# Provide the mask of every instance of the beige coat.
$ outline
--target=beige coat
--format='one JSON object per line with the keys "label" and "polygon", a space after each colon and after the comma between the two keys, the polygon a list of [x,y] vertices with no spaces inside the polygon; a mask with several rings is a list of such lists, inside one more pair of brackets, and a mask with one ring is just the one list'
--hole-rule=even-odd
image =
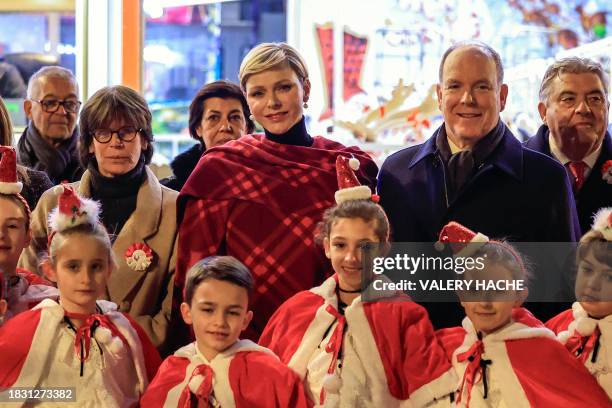
{"label": "beige coat", "polygon": [[[119,306],[120,311],[129,313],[142,326],[158,349],[163,349],[166,342],[171,313],[176,253],[176,200],[178,193],[160,185],[151,170],[146,167],[147,177],[138,192],[136,208],[119,233],[112,247],[117,261],[117,269],[111,274],[108,284],[106,297]],[[57,204],[57,199],[62,190],[56,187],[46,191],[41,197],[32,215],[32,243],[24,250],[19,261],[19,266],[32,271],[38,270],[37,266],[42,257],[37,255],[47,252],[47,216]],[[131,244],[145,242],[154,252],[152,264],[144,271],[133,271],[126,263],[124,254]],[[90,197],[90,174],[87,170],[80,180],[71,184],[83,197]]]}

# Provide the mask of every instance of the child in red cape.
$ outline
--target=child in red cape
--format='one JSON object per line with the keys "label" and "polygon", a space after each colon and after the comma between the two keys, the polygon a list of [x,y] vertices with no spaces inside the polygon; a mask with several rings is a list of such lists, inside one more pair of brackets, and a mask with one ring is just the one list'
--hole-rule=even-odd
{"label": "child in red cape", "polygon": [[149,408],[160,407],[189,408],[193,406],[251,408],[303,408],[312,406],[297,375],[279,361],[271,351],[248,340],[240,340],[239,335],[249,324],[254,313],[249,310],[249,295],[253,287],[253,279],[248,269],[238,260],[230,256],[218,256],[207,258],[195,264],[188,272],[181,312],[185,322],[192,326],[197,341],[179,349],[170,357],[165,360],[141,401],[141,406]]}
{"label": "child in red cape", "polygon": [[31,239],[30,220],[31,212],[26,200],[21,195],[22,183],[17,180],[16,161],[16,153],[12,147],[0,146],[0,276],[4,275],[5,285],[5,299],[8,306],[2,319],[5,321],[17,314],[29,309],[44,299],[48,298],[57,300],[58,290],[49,282],[35,274],[24,269],[17,268],[17,263],[23,249],[29,245]]}
{"label": "child in red cape", "polygon": [[49,257],[43,265],[47,277],[58,285],[59,303],[46,299],[33,308],[14,317],[0,328],[0,388],[73,388],[76,405],[82,407],[131,407],[137,404],[149,381],[154,375],[161,361],[157,351],[141,328],[127,315],[117,311],[117,306],[110,302],[96,299],[105,295],[107,280],[115,264],[109,236],[98,218],[99,206],[96,202],[80,198],[71,188],[60,186],[63,190],[57,207],[50,215]]}
{"label": "child in red cape", "polygon": [[260,344],[271,349],[303,379],[311,398],[321,407],[424,407],[439,401],[448,404],[457,380],[448,361],[436,339],[425,309],[401,294],[383,292],[375,302],[362,300],[362,273],[361,250],[365,244],[387,244],[389,236],[389,224],[384,212],[367,186],[360,186],[345,157],[339,157],[336,163],[340,190],[336,192],[336,205],[325,212],[321,226],[321,235],[326,255],[331,261],[335,274],[319,286],[297,294],[285,302],[271,318],[260,339]]}
{"label": "child in red cape", "polygon": [[559,339],[578,360],[583,363],[612,400],[612,208],[604,208],[598,212],[591,230],[584,235],[580,241],[577,255],[578,267],[575,290],[578,301],[573,304],[572,309],[563,312],[545,324],[554,331]]}
{"label": "child in red cape", "polygon": [[[583,367],[574,360],[548,329],[527,310],[520,307],[528,292],[527,283],[529,275],[518,252],[507,243],[489,240],[482,234],[477,234],[455,222],[451,222],[440,232],[440,241],[450,243],[453,250],[460,250],[459,255],[481,261],[480,271],[477,267],[466,270],[464,280],[491,282],[500,288],[500,283],[511,282],[517,287],[524,286],[523,290],[468,291],[459,293],[466,315],[462,327],[443,329],[436,333],[447,353],[460,380],[457,386],[456,406],[469,407],[610,407],[607,396]],[[571,386],[566,385],[570,378]]]}

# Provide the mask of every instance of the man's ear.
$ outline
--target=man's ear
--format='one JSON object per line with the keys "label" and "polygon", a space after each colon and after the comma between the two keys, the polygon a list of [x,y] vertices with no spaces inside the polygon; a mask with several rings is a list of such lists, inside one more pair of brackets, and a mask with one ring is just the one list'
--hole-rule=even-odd
{"label": "man's ear", "polygon": [[438,103],[438,107],[441,112],[442,110],[442,88],[441,84],[437,84],[436,87],[436,92]]}
{"label": "man's ear", "polygon": [[32,101],[28,99],[25,99],[23,103],[23,107],[27,118],[30,120],[32,120],[32,114],[31,116],[32,106]]}
{"label": "man's ear", "polygon": [[546,126],[546,116],[547,108],[544,102],[539,102],[538,105],[538,111],[543,122]]}
{"label": "man's ear", "polygon": [[190,307],[186,302],[182,302],[180,306],[180,309],[182,317],[184,321],[187,325],[192,325],[193,321]]}
{"label": "man's ear", "polygon": [[503,84],[501,85],[500,94],[500,112],[502,112],[505,108],[506,103],[508,94],[508,86],[507,84]]}

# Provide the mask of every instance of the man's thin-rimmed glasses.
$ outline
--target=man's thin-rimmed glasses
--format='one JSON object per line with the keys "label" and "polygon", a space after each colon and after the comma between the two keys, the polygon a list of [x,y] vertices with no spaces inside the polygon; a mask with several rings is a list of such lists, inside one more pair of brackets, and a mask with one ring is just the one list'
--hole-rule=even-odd
{"label": "man's thin-rimmed glasses", "polygon": [[113,134],[117,134],[118,138],[123,142],[130,142],[132,141],[137,137],[135,136],[143,130],[134,128],[136,127],[126,126],[128,127],[123,127],[117,130],[105,129],[98,129],[92,132],[92,135],[96,141],[103,144],[108,143],[111,141]]}
{"label": "man's thin-rimmed glasses", "polygon": [[39,103],[44,111],[48,113],[56,113],[60,106],[62,106],[66,112],[73,113],[77,113],[81,105],[81,101],[69,100],[57,100],[53,99],[41,100],[30,99],[34,102]]}

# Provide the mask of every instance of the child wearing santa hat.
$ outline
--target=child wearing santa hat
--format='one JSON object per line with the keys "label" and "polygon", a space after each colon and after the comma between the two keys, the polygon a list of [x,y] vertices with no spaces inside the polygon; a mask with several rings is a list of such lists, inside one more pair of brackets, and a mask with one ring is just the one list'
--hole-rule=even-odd
{"label": "child wearing santa hat", "polygon": [[253,312],[249,310],[249,298],[253,288],[253,279],[251,273],[240,261],[230,256],[214,256],[203,259],[190,268],[187,275],[183,302],[180,307],[183,320],[193,328],[196,341],[176,351],[174,355],[165,360],[141,401],[142,407],[172,407],[187,408],[197,406],[211,407],[262,408],[308,407],[312,406],[297,375],[284,365],[271,351],[248,340],[239,340],[240,333],[247,328],[253,316]]}
{"label": "child wearing santa hat", "polygon": [[135,405],[161,362],[160,357],[142,329],[129,316],[118,312],[116,304],[98,299],[105,296],[107,280],[114,266],[113,254],[108,234],[98,218],[99,206],[97,202],[81,198],[69,186],[57,186],[64,191],[60,195],[58,206],[49,216],[51,234],[48,239],[49,257],[42,266],[47,277],[58,285],[59,303],[46,299],[30,310],[22,313],[9,320],[0,330],[0,389],[25,387],[44,388],[73,387],[76,405],[82,407],[131,407]]}
{"label": "child wearing santa hat", "polygon": [[369,284],[362,280],[362,248],[368,244],[385,246],[389,238],[389,223],[384,212],[368,187],[360,185],[352,171],[360,164],[355,160],[339,156],[336,163],[339,186],[335,196],[337,205],[325,211],[320,227],[320,238],[335,273],[320,286],[298,293],[283,304],[272,317],[263,332],[258,343],[271,349],[304,380],[309,394],[318,407],[421,407],[439,403],[448,405],[456,383],[456,378],[446,356],[436,340],[426,311],[402,294],[381,292],[377,301],[362,300],[362,289]]}
{"label": "child wearing santa hat", "polygon": [[3,316],[4,321],[19,313],[27,310],[46,298],[57,299],[58,293],[51,283],[29,271],[17,267],[18,260],[24,248],[28,246],[31,239],[30,220],[31,212],[26,200],[20,194],[23,186],[17,177],[16,153],[13,147],[0,146],[0,275],[4,276],[5,286],[5,300],[7,304],[7,309]]}
{"label": "child wearing santa hat", "polygon": [[[576,407],[580,406],[599,407],[610,406],[606,395],[583,367],[574,360],[556,339],[553,332],[548,329],[527,310],[520,307],[527,294],[527,285],[529,274],[519,253],[508,242],[490,241],[482,234],[478,234],[455,222],[451,222],[441,231],[439,242],[450,244],[455,256],[472,257],[475,265],[464,272],[463,279],[467,282],[472,282],[472,289],[458,293],[466,315],[462,327],[439,330],[436,334],[448,354],[459,379],[455,401],[456,406],[469,407]],[[481,291],[474,290],[477,280],[488,288]],[[572,387],[564,385],[571,378]]]}
{"label": "child wearing santa hat", "polygon": [[612,207],[601,209],[594,218],[592,229],[584,235],[580,241],[577,253],[577,272],[575,288],[576,297],[578,301],[573,304],[572,309],[563,312],[546,323],[547,327],[551,328],[566,347],[589,371],[612,400]]}

